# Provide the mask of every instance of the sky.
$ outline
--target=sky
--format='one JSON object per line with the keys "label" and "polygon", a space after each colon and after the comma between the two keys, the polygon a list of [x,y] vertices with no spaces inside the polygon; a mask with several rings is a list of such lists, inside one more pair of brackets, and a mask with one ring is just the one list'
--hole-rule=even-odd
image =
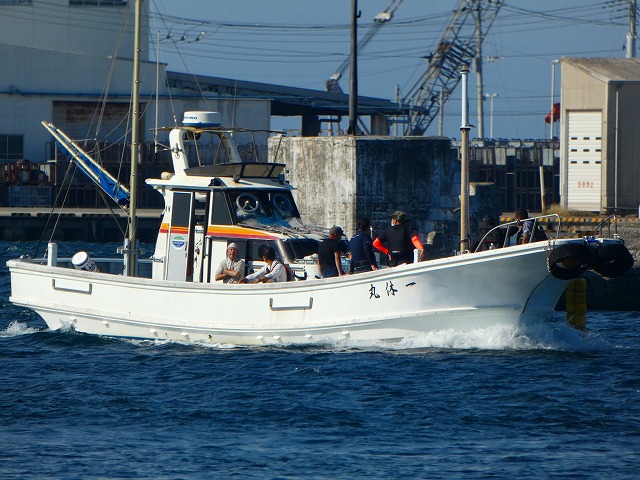
{"label": "sky", "polygon": [[[151,4],[150,26],[154,36],[160,39],[159,57],[174,71],[305,88],[324,90],[324,83],[349,55],[351,0],[179,0],[149,0]],[[483,93],[493,96],[493,118],[489,99],[484,101],[484,134],[489,138],[493,122],[493,138],[548,138],[549,130],[543,119],[551,109],[552,68],[555,72],[554,99],[560,101],[560,67],[552,67],[553,61],[563,57],[625,57],[626,34],[629,28],[628,0],[594,1],[587,0],[505,0],[483,43]],[[423,57],[434,51],[460,0],[402,0],[391,21],[380,28],[358,57],[358,95],[394,100],[397,89],[404,99],[428,67]],[[358,34],[361,39],[370,29],[374,17],[392,4],[392,0],[359,0]],[[444,135],[460,139],[461,98],[459,86],[444,108]],[[477,125],[476,75],[469,74],[469,123]],[[288,120],[272,121],[272,128],[289,128]],[[343,91],[349,91],[348,69],[340,82]],[[425,135],[437,135],[439,126],[434,121]],[[469,136],[476,137],[478,132],[472,128]]]}

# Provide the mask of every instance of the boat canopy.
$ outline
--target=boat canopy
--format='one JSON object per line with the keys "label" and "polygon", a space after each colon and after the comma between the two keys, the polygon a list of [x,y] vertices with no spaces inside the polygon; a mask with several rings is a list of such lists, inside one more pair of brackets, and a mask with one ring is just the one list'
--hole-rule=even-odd
{"label": "boat canopy", "polygon": [[279,179],[281,174],[284,172],[285,164],[277,163],[260,163],[252,162],[250,163],[237,163],[215,164],[189,168],[184,171],[187,176],[223,177],[240,178],[266,178]]}

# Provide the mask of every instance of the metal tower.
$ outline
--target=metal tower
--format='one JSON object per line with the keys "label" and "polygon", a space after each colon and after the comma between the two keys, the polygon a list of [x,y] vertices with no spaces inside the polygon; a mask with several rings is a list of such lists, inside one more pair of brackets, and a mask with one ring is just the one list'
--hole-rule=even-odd
{"label": "metal tower", "polygon": [[502,6],[503,0],[461,0],[434,52],[425,57],[429,63],[426,71],[403,99],[403,103],[411,108],[408,124],[405,129],[405,135],[423,135],[460,81],[460,72],[463,65],[468,65],[477,57],[476,70],[480,74],[482,60],[479,56],[481,44]]}

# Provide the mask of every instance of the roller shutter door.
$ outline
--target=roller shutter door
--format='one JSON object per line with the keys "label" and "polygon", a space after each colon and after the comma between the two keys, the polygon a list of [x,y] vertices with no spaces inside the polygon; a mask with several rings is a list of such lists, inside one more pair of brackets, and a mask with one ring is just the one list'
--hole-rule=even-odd
{"label": "roller shutter door", "polygon": [[568,208],[573,210],[601,212],[602,139],[602,111],[588,111],[586,112],[568,112],[568,164],[567,171],[568,191],[567,200]]}

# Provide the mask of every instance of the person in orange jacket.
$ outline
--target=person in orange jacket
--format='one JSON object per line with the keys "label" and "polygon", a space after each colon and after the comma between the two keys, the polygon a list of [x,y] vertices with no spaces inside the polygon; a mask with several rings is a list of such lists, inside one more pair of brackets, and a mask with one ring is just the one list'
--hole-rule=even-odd
{"label": "person in orange jacket", "polygon": [[391,217],[391,226],[386,229],[381,235],[374,240],[373,245],[379,251],[389,256],[389,266],[395,266],[407,263],[413,263],[413,248],[420,249],[420,260],[425,259],[425,249],[419,238],[416,230],[411,226],[407,214],[401,211],[395,211]]}

